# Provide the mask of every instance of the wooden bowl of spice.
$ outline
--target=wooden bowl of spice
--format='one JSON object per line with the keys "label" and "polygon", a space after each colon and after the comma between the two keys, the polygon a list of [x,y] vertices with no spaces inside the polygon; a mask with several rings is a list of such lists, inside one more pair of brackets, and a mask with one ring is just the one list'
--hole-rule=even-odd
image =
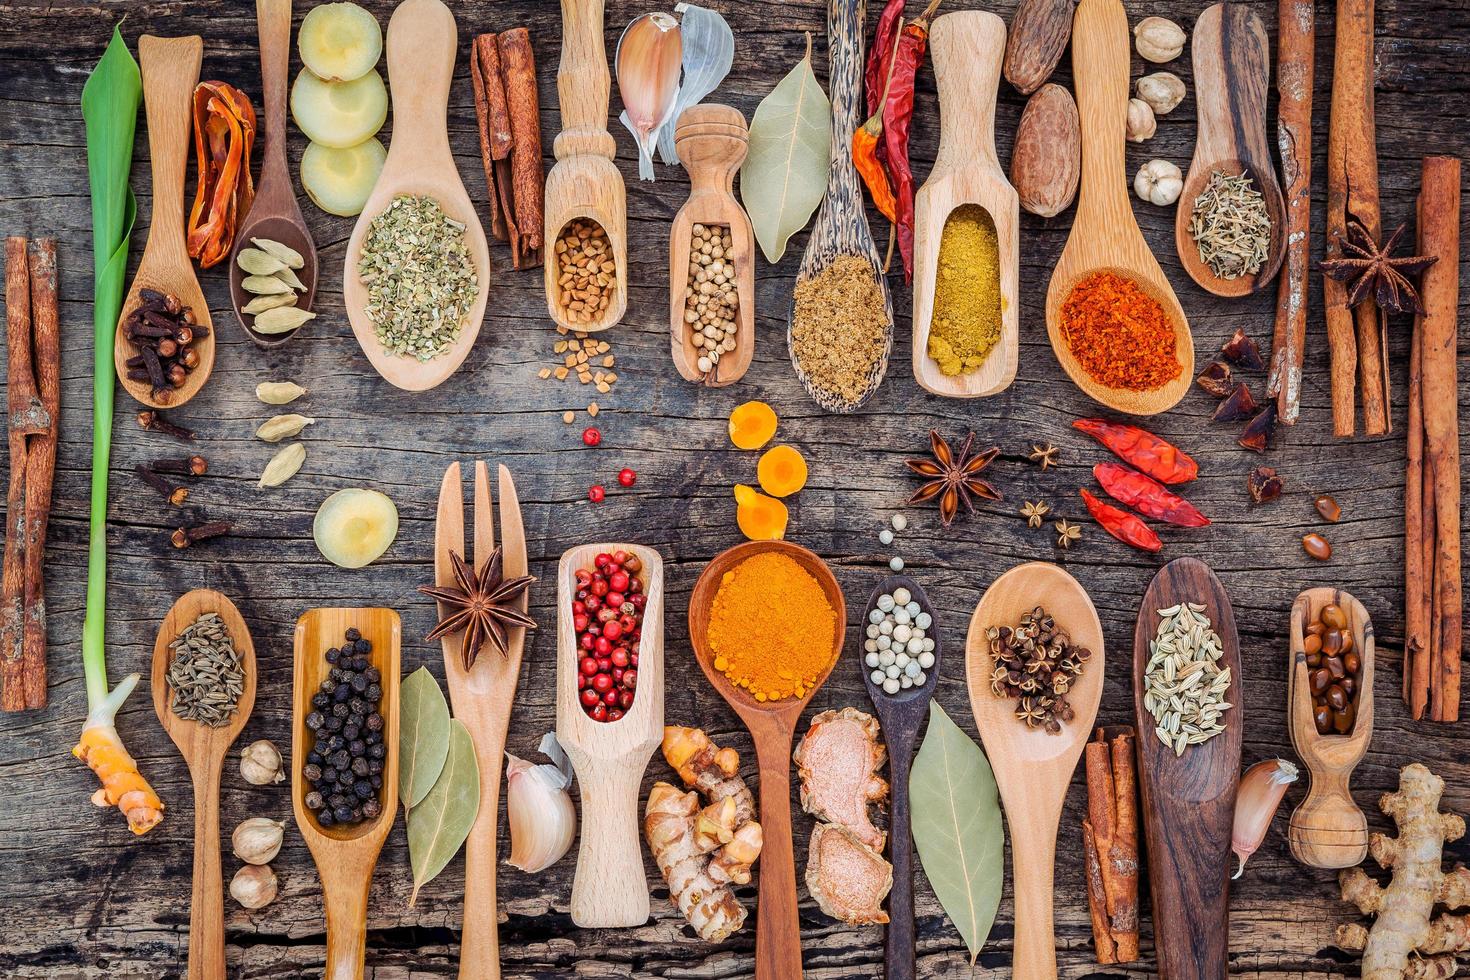
{"label": "wooden bowl of spice", "polygon": [[825,562],[807,549],[784,541],[753,541],[736,546],[716,556],[699,576],[689,602],[690,637],[697,661],[715,690],[728,702],[752,733],[760,775],[760,819],[765,839],[760,861],[756,955],[757,977],[800,977],[800,942],[790,808],[791,747],[795,728],[803,709],[837,663],[844,641],[846,613],[842,590]]}

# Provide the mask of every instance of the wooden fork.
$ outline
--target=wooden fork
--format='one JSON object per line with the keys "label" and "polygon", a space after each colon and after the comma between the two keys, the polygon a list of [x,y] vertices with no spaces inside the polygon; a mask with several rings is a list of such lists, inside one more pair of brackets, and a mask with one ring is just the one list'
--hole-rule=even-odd
{"label": "wooden fork", "polygon": [[[525,629],[508,628],[508,651],[505,657],[489,646],[482,649],[472,669],[464,669],[461,635],[445,636],[441,642],[453,715],[469,730],[479,763],[481,795],[478,816],[465,845],[465,893],[460,968],[460,980],[500,980],[496,895],[496,869],[499,801],[504,751],[524,647]],[[465,517],[460,463],[454,461],[445,472],[438,502],[435,541],[435,582],[442,587],[455,585],[450,550],[469,560],[465,545]],[[511,578],[528,574],[526,542],[517,493],[508,468],[498,465],[499,522],[502,536],[504,577]],[[486,462],[475,462],[473,519],[473,566],[478,573],[489,560],[496,546],[495,523]],[[526,609],[527,595],[520,598],[522,610]]]}

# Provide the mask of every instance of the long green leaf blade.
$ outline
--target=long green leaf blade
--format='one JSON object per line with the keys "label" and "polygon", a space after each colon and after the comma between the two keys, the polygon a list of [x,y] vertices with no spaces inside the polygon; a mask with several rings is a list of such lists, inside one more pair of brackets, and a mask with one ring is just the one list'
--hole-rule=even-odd
{"label": "long green leaf blade", "polygon": [[450,748],[450,714],[448,705],[436,679],[425,667],[421,667],[404,680],[400,693],[399,757],[399,795],[407,811],[417,806],[429,793],[445,767]]}
{"label": "long green leaf blade", "polygon": [[910,779],[913,837],[923,868],[937,897],[970,950],[972,968],[993,924],[1002,893],[1004,836],[1001,806],[993,773],[981,749],[951,720],[938,702],[932,702],[928,729],[913,766]]}
{"label": "long green leaf blade", "polygon": [[450,722],[448,754],[439,777],[428,794],[408,815],[407,834],[414,885],[410,901],[412,906],[421,887],[436,877],[460,849],[477,818],[480,798],[480,776],[473,742],[463,723],[456,719]]}

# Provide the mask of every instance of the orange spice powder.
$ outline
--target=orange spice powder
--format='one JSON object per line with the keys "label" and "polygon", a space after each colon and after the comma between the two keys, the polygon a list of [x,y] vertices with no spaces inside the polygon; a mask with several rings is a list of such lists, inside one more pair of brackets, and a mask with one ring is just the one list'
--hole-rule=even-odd
{"label": "orange spice powder", "polygon": [[751,555],[724,575],[714,598],[706,637],[716,669],[759,701],[776,701],[803,696],[834,660],[836,614],[817,580],[790,556],[773,552]]}
{"label": "orange spice powder", "polygon": [[1060,326],[1070,352],[1092,378],[1108,388],[1144,391],[1160,388],[1179,377],[1183,367],[1178,360],[1174,327],[1162,306],[1130,279],[1112,272],[1099,272],[1088,276],[1074,286],[1061,308]]}

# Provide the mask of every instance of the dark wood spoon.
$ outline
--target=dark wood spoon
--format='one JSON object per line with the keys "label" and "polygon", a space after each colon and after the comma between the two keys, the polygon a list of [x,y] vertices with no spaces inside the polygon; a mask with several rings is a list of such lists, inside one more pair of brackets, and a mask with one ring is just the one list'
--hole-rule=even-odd
{"label": "dark wood spoon", "polygon": [[252,206],[237,233],[230,257],[229,279],[232,302],[236,316],[249,337],[261,348],[276,348],[298,334],[300,328],[281,334],[261,334],[251,327],[254,317],[241,311],[254,297],[240,286],[246,274],[235,261],[240,249],[253,248],[252,238],[271,240],[296,250],[304,259],[303,269],[293,270],[307,289],[299,294],[295,305],[304,311],[312,308],[318,272],[316,249],[297,201],[285,155],[285,120],[292,13],[291,0],[256,0],[264,104],[265,136],[260,184]]}
{"label": "dark wood spoon", "polygon": [[[909,792],[910,767],[919,735],[937,684],[942,657],[942,643],[936,620],[925,633],[935,641],[935,665],[927,671],[924,683],[891,695],[873,683],[860,646],[859,661],[868,692],[881,724],[889,758],[891,793],[889,834],[893,881],[889,897],[889,917],[885,953],[885,975],[888,980],[912,980],[915,976],[915,922],[914,918],[911,814]],[[923,611],[934,617],[933,608],[921,586],[909,576],[895,575],[880,579],[869,598],[863,620],[864,630],[880,596],[901,588],[907,589]]]}

